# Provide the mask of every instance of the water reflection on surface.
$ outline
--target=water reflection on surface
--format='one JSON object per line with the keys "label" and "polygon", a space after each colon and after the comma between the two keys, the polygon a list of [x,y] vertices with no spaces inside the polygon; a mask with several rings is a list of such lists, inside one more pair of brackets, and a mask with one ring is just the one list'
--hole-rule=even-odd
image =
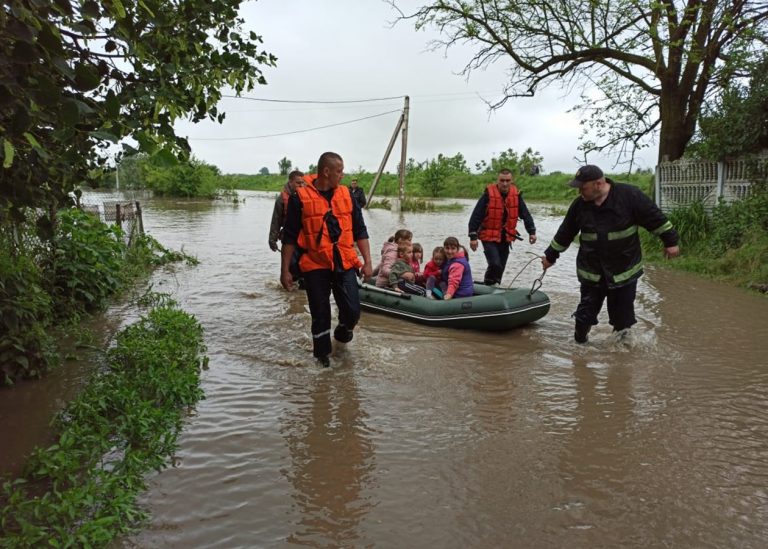
{"label": "water reflection on surface", "polygon": [[[147,529],[119,544],[130,547],[368,547],[764,547],[768,541],[768,302],[763,298],[682,273],[651,268],[638,287],[637,326],[630,342],[616,341],[603,315],[587,346],[573,344],[571,315],[579,298],[572,249],[545,276],[543,289],[552,299],[551,313],[535,324],[502,334],[441,330],[365,313],[352,343],[334,353],[331,370],[320,370],[312,358],[307,303],[301,292],[283,292],[278,283],[279,257],[268,250],[266,241],[274,194],[243,193],[247,202],[237,205],[152,200],[144,204],[146,228],[165,245],[197,256],[202,264],[155,275],[155,290],[170,291],[204,325],[211,362],[202,379],[206,395],[182,433],[177,466],[151,478],[151,488],[142,500],[154,515]],[[394,230],[407,225],[427,251],[452,234],[464,241],[471,200],[463,212],[400,214],[379,210],[366,212],[374,255]],[[528,260],[528,249],[541,254],[560,223],[545,206],[531,205],[541,241],[535,246],[515,245],[504,280],[511,280]],[[541,272],[537,264],[520,274],[518,285],[529,286]],[[469,258],[475,273],[485,269],[480,251]]]}
{"label": "water reflection on surface", "polygon": [[361,540],[359,524],[372,507],[370,499],[363,494],[374,469],[374,450],[365,421],[367,416],[361,405],[354,376],[326,371],[310,379],[285,396],[295,408],[283,417],[281,429],[291,456],[291,466],[281,472],[293,486],[292,497],[295,501],[299,518],[295,531],[288,536],[287,542],[305,545],[319,545],[352,546]]}

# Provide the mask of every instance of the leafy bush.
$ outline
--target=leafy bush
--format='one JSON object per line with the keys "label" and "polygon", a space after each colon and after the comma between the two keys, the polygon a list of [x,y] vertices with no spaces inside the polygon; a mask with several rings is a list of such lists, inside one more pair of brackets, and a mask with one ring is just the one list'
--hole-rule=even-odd
{"label": "leafy bush", "polygon": [[[682,256],[671,264],[678,268],[728,280],[734,283],[762,289],[768,288],[768,193],[764,185],[758,184],[751,196],[741,201],[719,205],[708,215],[700,203],[671,212],[669,218],[680,234]],[[662,259],[662,246],[659,239],[642,230],[641,237],[646,257],[652,261]]]}
{"label": "leafy bush", "polygon": [[37,377],[57,362],[53,338],[46,329],[51,319],[52,301],[50,297],[41,287],[41,276],[38,268],[29,256],[11,252],[4,243],[0,253],[0,384],[9,384],[23,377]]}
{"label": "leafy bush", "polygon": [[93,311],[102,306],[107,298],[118,290],[123,282],[122,266],[126,249],[120,229],[115,226],[107,226],[95,217],[76,209],[69,209],[60,211],[56,229],[53,261],[47,266],[47,279],[52,281],[51,294],[59,317],[70,317],[74,313],[81,311]]}
{"label": "leafy bush", "polygon": [[768,192],[764,189],[758,189],[745,199],[728,205],[720,204],[713,210],[711,228],[711,243],[716,253],[721,253],[730,248],[738,247],[754,232],[765,233],[768,229]]}
{"label": "leafy bush", "polygon": [[164,468],[176,449],[176,440],[181,428],[185,410],[203,397],[199,384],[199,375],[203,352],[202,329],[194,317],[178,309],[171,303],[157,308],[118,335],[116,347],[107,354],[108,365],[58,417],[55,424],[59,439],[50,447],[36,450],[28,464],[26,477],[3,485],[4,504],[0,513],[0,536],[5,547],[76,547],[105,546],[119,534],[128,532],[143,514],[136,504],[136,497],[145,487],[144,477],[147,472]]}

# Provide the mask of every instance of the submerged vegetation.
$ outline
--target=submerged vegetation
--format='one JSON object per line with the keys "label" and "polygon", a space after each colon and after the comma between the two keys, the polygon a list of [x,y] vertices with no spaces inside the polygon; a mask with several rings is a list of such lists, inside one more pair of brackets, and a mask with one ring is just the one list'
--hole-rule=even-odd
{"label": "submerged vegetation", "polygon": [[[442,203],[436,202],[422,198],[413,198],[405,197],[400,204],[400,210],[406,212],[428,212],[451,211],[462,211],[463,205],[456,203]],[[383,199],[373,200],[369,203],[369,208],[376,209],[391,209],[392,203],[388,197]]]}
{"label": "submerged vegetation", "polygon": [[136,504],[136,496],[145,489],[145,474],[165,468],[174,454],[187,408],[195,405],[203,395],[199,385],[200,370],[205,364],[202,328],[192,316],[180,310],[165,296],[154,293],[156,305],[145,317],[117,334],[116,344],[106,355],[103,369],[88,385],[55,419],[56,442],[49,447],[36,450],[28,462],[25,477],[4,483],[1,495],[0,532],[4,547],[77,547],[104,546],[118,535],[128,532],[146,515]]}

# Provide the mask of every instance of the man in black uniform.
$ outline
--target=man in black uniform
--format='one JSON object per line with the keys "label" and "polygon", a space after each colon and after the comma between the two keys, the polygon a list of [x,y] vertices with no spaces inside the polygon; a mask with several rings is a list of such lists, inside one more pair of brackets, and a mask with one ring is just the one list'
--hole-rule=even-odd
{"label": "man in black uniform", "polygon": [[366,201],[365,193],[362,188],[358,187],[358,179],[352,179],[350,183],[350,193],[353,199],[357,204],[361,208],[365,207]]}
{"label": "man in black uniform", "polygon": [[574,179],[568,185],[578,188],[581,196],[572,203],[554,238],[546,250],[542,263],[545,270],[552,266],[580,232],[580,245],[577,257],[577,275],[581,285],[581,299],[574,316],[576,322],[574,338],[579,343],[586,343],[591,326],[597,325],[597,317],[607,297],[609,321],[615,331],[621,331],[635,324],[634,303],[638,278],[643,274],[641,246],[638,231],[639,226],[658,236],[664,243],[666,258],[679,256],[678,234],[666,217],[640,189],[631,185],[617,183],[606,177],[598,166],[585,165],[577,171]]}

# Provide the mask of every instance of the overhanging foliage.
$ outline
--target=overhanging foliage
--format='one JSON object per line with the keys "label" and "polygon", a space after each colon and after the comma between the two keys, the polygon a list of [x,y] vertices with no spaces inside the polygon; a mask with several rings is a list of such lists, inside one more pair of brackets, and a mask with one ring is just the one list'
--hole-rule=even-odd
{"label": "overhanging foliage", "polygon": [[106,162],[106,148],[125,138],[133,138],[142,152],[168,158],[188,155],[189,143],[174,134],[173,124],[179,118],[224,120],[224,115],[216,107],[225,85],[239,93],[265,81],[259,66],[275,64],[275,57],[260,49],[261,38],[253,32],[245,32],[237,12],[242,0],[7,0],[0,12],[0,151],[2,182],[0,186],[0,216],[8,212],[20,219],[20,211],[27,206],[45,206],[66,200],[67,194],[77,185],[97,178]]}
{"label": "overhanging foliage", "polygon": [[491,106],[500,108],[509,98],[531,96],[553,83],[568,90],[579,88],[584,92],[582,107],[586,114],[586,132],[596,140],[583,143],[584,152],[615,148],[631,157],[637,148],[648,146],[658,132],[660,160],[666,156],[671,160],[681,157],[694,132],[701,107],[709,92],[723,83],[720,70],[727,65],[744,67],[751,56],[765,46],[768,32],[768,4],[763,0],[657,0],[584,1],[580,0],[532,0],[525,2],[486,0],[440,0],[428,3],[409,15],[401,13],[402,19],[412,20],[417,28],[432,27],[440,31],[443,38],[432,45],[446,48],[467,42],[475,47],[475,54],[465,65],[465,74],[499,61],[507,64],[509,79],[505,86],[503,99]]}

